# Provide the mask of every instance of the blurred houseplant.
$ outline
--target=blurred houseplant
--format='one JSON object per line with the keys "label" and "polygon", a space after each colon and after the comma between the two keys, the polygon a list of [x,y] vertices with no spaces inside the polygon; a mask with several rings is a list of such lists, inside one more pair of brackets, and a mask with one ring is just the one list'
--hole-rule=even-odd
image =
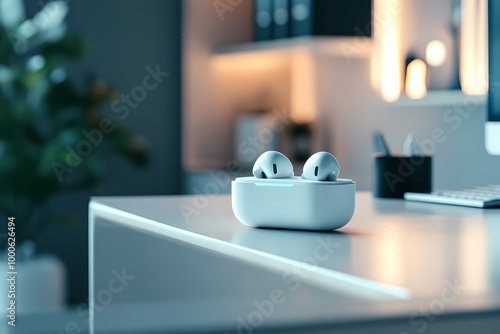
{"label": "blurred houseplant", "polygon": [[[64,21],[68,10],[67,2],[61,1],[48,2],[32,18],[26,18],[22,0],[0,0],[0,210],[3,216],[16,216],[16,239],[18,246],[22,240],[35,240],[51,220],[42,210],[54,195],[97,186],[104,180],[105,166],[102,157],[114,153],[123,155],[139,166],[147,164],[147,153],[143,139],[121,124],[102,115],[98,108],[116,97],[115,91],[102,82],[89,78],[82,89],[66,77],[65,65],[82,57],[85,49],[85,41],[83,35],[68,35]],[[107,131],[103,132],[102,127],[105,122]],[[94,141],[90,140],[89,133],[93,134]]]}

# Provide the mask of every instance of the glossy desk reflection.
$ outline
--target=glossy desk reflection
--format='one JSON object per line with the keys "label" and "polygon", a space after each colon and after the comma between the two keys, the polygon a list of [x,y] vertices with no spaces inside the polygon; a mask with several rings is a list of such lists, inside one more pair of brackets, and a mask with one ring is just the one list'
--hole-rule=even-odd
{"label": "glossy desk reflection", "polygon": [[[416,330],[408,321],[408,316],[445,295],[451,288],[455,298],[440,313],[445,314],[498,312],[500,305],[500,210],[481,210],[406,202],[399,200],[373,200],[369,192],[357,195],[356,212],[352,222],[338,232],[327,233],[248,228],[238,223],[232,214],[229,196],[210,196],[208,206],[200,206],[199,198],[191,196],[157,197],[94,198],[90,206],[91,224],[90,239],[91,303],[95,333],[114,330],[118,332],[191,331],[207,332],[236,331],[261,301],[269,299],[272,291],[281,291],[287,302],[275,306],[271,315],[259,325],[259,329],[293,326],[341,325],[352,321],[401,317],[400,331]],[[116,330],[117,323],[124,325]]]}

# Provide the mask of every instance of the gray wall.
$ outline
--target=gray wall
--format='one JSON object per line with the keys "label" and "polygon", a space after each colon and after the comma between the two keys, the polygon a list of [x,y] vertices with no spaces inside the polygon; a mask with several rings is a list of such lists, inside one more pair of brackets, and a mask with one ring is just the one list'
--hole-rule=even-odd
{"label": "gray wall", "polygon": [[145,67],[160,65],[160,69],[171,74],[157,88],[149,92],[147,98],[136,107],[123,122],[136,132],[147,138],[151,144],[151,162],[147,170],[139,170],[119,159],[110,159],[108,165],[111,172],[109,176],[110,187],[105,190],[106,194],[171,194],[179,191],[180,156],[180,115],[181,103],[180,98],[181,88],[181,1],[142,1],[126,0],[100,1],[70,1],[70,11],[68,19],[70,30],[85,32],[89,40],[88,54],[84,61],[72,67],[72,76],[81,77],[88,71],[95,73],[121,93],[129,94],[135,85],[141,85],[146,72]]}

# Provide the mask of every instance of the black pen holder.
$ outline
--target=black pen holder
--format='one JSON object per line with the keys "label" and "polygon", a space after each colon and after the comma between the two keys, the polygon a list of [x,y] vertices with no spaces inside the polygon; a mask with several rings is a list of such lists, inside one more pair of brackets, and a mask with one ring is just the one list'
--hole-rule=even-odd
{"label": "black pen holder", "polygon": [[377,155],[374,159],[375,164],[374,187],[373,192],[375,197],[392,198],[402,198],[405,192],[432,192],[432,156],[397,156]]}

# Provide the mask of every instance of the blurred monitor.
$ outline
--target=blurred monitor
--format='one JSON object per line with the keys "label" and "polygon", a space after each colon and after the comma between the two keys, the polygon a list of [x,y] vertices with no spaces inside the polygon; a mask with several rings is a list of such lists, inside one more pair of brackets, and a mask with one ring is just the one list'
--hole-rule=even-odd
{"label": "blurred monitor", "polygon": [[488,5],[488,37],[489,41],[488,45],[489,55],[488,59],[489,65],[489,82],[488,105],[488,115],[485,127],[485,144],[488,153],[494,155],[500,155],[500,1],[496,0],[489,0]]}

